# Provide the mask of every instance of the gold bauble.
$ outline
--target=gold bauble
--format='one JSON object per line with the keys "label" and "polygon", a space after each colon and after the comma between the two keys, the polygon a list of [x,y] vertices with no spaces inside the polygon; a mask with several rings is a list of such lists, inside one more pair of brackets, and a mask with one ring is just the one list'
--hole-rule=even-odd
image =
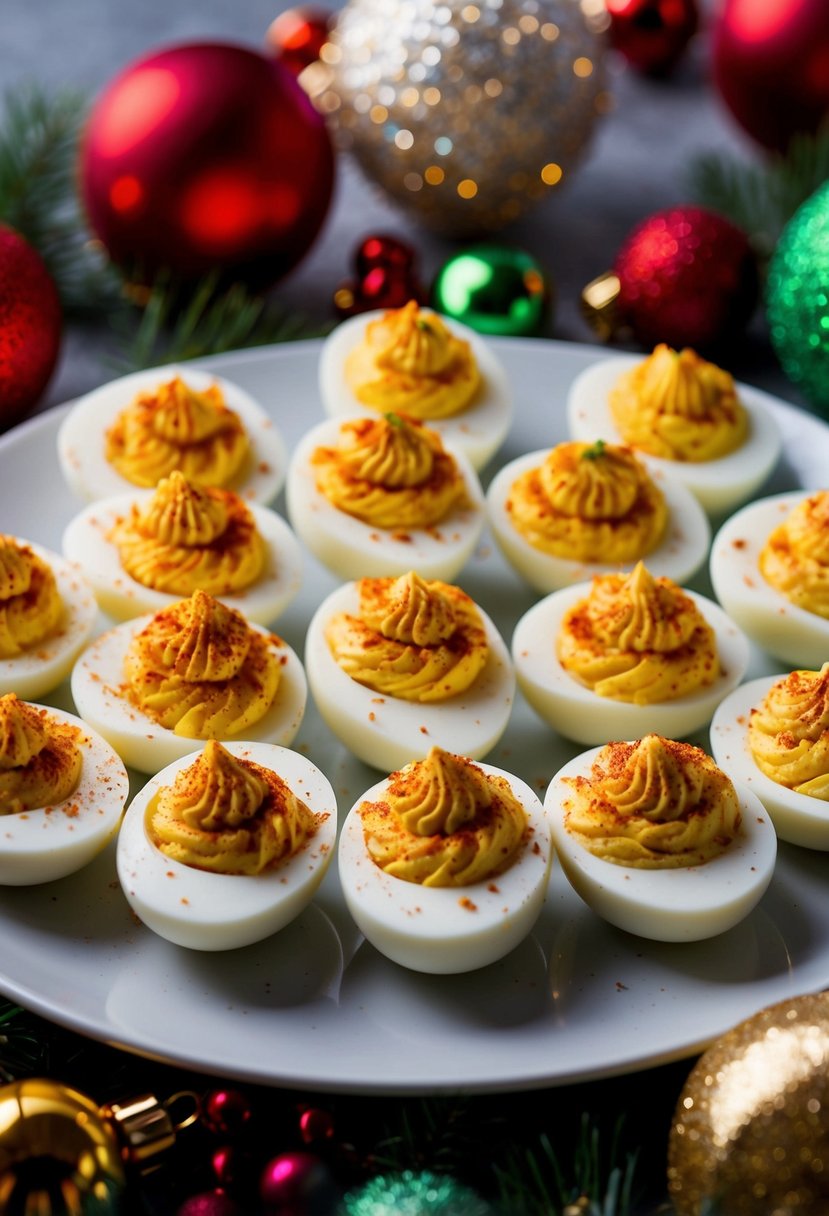
{"label": "gold bauble", "polygon": [[604,30],[609,22],[604,0],[348,0],[321,55],[321,67],[310,87],[319,108],[327,115],[339,146],[350,150],[368,177],[431,229],[453,236],[484,234],[503,227],[565,180],[584,151],[598,115],[608,108],[603,72]]}
{"label": "gold bauble", "polygon": [[0,1087],[0,1212],[35,1213],[39,1216],[62,1213],[78,1216],[93,1211],[100,1215],[115,1210],[125,1181],[117,1137],[97,1105],[78,1091],[45,1079],[26,1079]]}
{"label": "gold bauble", "polygon": [[829,993],[794,998],[769,1007],[727,1032],[703,1055],[691,1073],[677,1105],[670,1136],[668,1186],[678,1216],[810,1216],[825,1216],[829,1211]]}

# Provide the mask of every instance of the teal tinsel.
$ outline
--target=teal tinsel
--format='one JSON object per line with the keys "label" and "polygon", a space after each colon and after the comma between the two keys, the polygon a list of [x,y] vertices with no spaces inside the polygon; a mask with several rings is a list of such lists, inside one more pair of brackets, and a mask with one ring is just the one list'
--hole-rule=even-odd
{"label": "teal tinsel", "polygon": [[452,1177],[435,1174],[427,1170],[419,1171],[406,1170],[399,1173],[376,1176],[359,1189],[345,1194],[340,1211],[341,1216],[493,1216],[492,1210],[486,1202],[472,1190]]}
{"label": "teal tinsel", "polygon": [[816,191],[795,213],[782,232],[769,267],[766,307],[771,339],[783,369],[820,413],[829,418],[829,181]]}

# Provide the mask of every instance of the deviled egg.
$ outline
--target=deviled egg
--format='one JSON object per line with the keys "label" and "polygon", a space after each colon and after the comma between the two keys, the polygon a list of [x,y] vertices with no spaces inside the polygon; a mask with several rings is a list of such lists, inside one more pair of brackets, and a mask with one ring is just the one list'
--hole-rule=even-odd
{"label": "deviled egg", "polygon": [[715,713],[711,725],[711,748],[718,765],[732,777],[753,789],[769,813],[779,837],[788,842],[814,849],[829,850],[829,662],[818,671],[798,670],[785,675],[759,678],[740,686],[723,701]]}
{"label": "deviled egg", "polygon": [[725,522],[713,540],[710,558],[710,574],[714,592],[725,610],[758,646],[790,665],[819,668],[829,655],[829,489],[809,494],[804,491],[772,496],[747,505]]}
{"label": "deviled egg", "polygon": [[635,355],[620,355],[599,361],[580,374],[572,384],[568,398],[569,433],[576,439],[592,443],[599,438],[633,447],[653,469],[687,486],[710,514],[717,515],[731,510],[756,492],[777,465],[782,439],[767,396],[745,384],[736,385],[729,373],[686,349],[678,353],[662,343],[645,359]]}
{"label": "deviled egg", "polygon": [[336,840],[337,808],[332,786],[318,768],[304,756],[277,745],[242,741],[224,745],[211,740],[204,749],[181,756],[150,780],[132,801],[118,838],[117,871],[124,893],[133,910],[151,930],[178,945],[207,952],[242,947],[271,935],[293,920],[312,899],[332,859]]}
{"label": "deviled egg", "polygon": [[614,742],[576,756],[554,776],[544,800],[558,857],[571,886],[600,917],[629,932],[659,941],[697,941],[722,933],[746,917],[762,897],[773,875],[777,849],[775,830],[757,795],[743,785],[735,785],[700,748],[651,734],[631,742]]}
{"label": "deviled egg", "polygon": [[23,698],[38,697],[55,689],[68,674],[91,634],[96,620],[97,606],[93,592],[77,565],[31,541],[0,533],[0,695],[13,691]]}
{"label": "deviled egg", "polygon": [[211,739],[277,743],[288,747],[297,733],[303,717],[307,692],[302,663],[287,643],[200,590],[151,615],[133,619],[102,634],[83,652],[72,671],[71,690],[78,712],[108,740],[128,765],[144,773],[154,773],[193,750],[194,742]]}
{"label": "deviled egg", "polygon": [[84,508],[69,523],[63,534],[63,554],[83,567],[102,609],[118,621],[157,610],[200,587],[259,624],[273,623],[298,592],[301,582],[302,560],[299,544],[288,524],[269,508],[247,503],[233,491],[200,487],[175,471],[153,490],[103,499]]}
{"label": "deviled egg", "polygon": [[248,501],[271,502],[283,484],[287,463],[286,446],[274,421],[250,395],[229,380],[191,367],[163,367],[136,372],[108,383],[81,397],[69,411],[58,432],[58,456],[67,484],[78,497],[88,502],[142,488],[152,488],[176,468],[198,484],[234,490]]}
{"label": "deviled egg", "polygon": [[434,747],[423,760],[413,762],[371,787],[352,807],[343,826],[338,853],[339,880],[347,906],[361,932],[382,954],[404,967],[437,974],[467,972],[487,965],[506,955],[530,933],[545,899],[552,858],[551,833],[538,797],[522,780],[504,771]]}
{"label": "deviled egg", "polygon": [[13,692],[0,696],[0,885],[32,885],[61,878],[88,865],[117,832],[130,787],[125,765],[106,741],[73,713],[20,700]]}
{"label": "deviled egg", "polygon": [[749,663],[749,640],[716,603],[665,578],[655,580],[641,562],[629,576],[611,574],[551,594],[530,608],[517,622],[511,643],[518,684],[534,710],[563,736],[588,745],[618,738],[633,738],[652,731],[680,739],[707,725],[720,701],[739,684]]}
{"label": "deviled egg", "polygon": [[485,518],[483,493],[474,470],[462,453],[445,448],[436,431],[393,414],[382,418],[324,422],[308,431],[294,451],[289,468],[286,489],[288,516],[297,535],[321,562],[340,577],[398,575],[414,567],[426,578],[454,578],[469,559],[481,534]]}
{"label": "deviled egg", "polygon": [[704,510],[684,485],[658,471],[651,473],[629,449],[598,441],[594,443],[566,442],[549,449],[530,452],[506,464],[493,478],[486,496],[489,522],[496,540],[506,559],[537,591],[550,592],[607,571],[629,568],[644,557],[653,573],[684,582],[704,563],[710,541],[710,528]]}
{"label": "deviled egg", "polygon": [[506,372],[489,344],[470,328],[453,319],[420,308],[413,300],[400,309],[364,313],[342,322],[325,340],[319,363],[320,391],[326,412],[333,417],[373,416],[393,412],[420,420],[436,430],[454,449],[464,452],[475,469],[480,471],[502,444],[512,419],[512,394]]}
{"label": "deviled egg", "polygon": [[508,723],[514,698],[515,678],[509,653],[493,622],[460,588],[434,580],[425,580],[413,570],[398,578],[365,579],[343,585],[325,599],[312,618],[306,635],[305,666],[311,691],[320,714],[335,735],[364,763],[388,772],[426,754],[434,743],[449,744],[474,760],[483,757],[496,745]]}

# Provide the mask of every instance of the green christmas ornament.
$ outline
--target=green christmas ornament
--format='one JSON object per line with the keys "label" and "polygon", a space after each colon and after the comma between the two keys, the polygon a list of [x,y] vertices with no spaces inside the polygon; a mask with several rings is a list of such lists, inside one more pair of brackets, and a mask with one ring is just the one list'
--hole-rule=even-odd
{"label": "green christmas ornament", "polygon": [[449,1176],[438,1175],[431,1172],[406,1170],[400,1173],[376,1176],[362,1187],[345,1195],[340,1211],[340,1216],[493,1216],[492,1208],[471,1189]]}
{"label": "green christmas ornament", "polygon": [[824,417],[829,415],[829,181],[816,191],[796,212],[783,231],[770,263],[767,288],[766,308],[772,343],[785,373]]}
{"label": "green christmas ornament", "polygon": [[461,321],[479,332],[492,335],[521,336],[536,335],[541,332],[551,303],[551,286],[541,265],[526,251],[497,244],[486,244],[469,248],[451,257],[438,273],[432,288],[432,302],[437,311]]}

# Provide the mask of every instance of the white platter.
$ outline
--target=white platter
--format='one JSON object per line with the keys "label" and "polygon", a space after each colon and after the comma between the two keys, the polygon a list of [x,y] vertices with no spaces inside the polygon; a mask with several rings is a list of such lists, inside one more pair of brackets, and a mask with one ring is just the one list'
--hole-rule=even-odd
{"label": "white platter", "polygon": [[[314,903],[293,924],[269,940],[241,950],[206,956],[170,945],[134,920],[117,882],[113,847],[76,876],[38,888],[0,888],[0,991],[54,1021],[132,1051],[216,1074],[275,1085],[360,1093],[404,1093],[535,1088],[621,1073],[697,1053],[722,1032],[767,1004],[829,985],[829,927],[825,855],[782,844],[774,879],[760,904],[745,922],[717,939],[681,946],[646,942],[607,925],[584,906],[554,866],[547,903],[532,936],[500,963],[462,976],[427,976],[398,968],[364,942],[345,909],[333,865]],[[56,548],[68,519],[79,508],[59,473],[55,445],[62,409],[32,419],[0,439],[0,528]],[[493,343],[515,385],[516,415],[507,443],[493,465],[566,437],[564,404],[571,379],[604,352],[579,345],[497,338]],[[309,342],[220,356],[201,364],[239,383],[273,412],[292,450],[302,430],[323,418],[316,378],[319,343]],[[487,761],[518,774],[540,792],[577,747],[559,739],[518,697],[509,730]],[[817,485],[829,462],[829,428],[809,415],[767,397],[784,433],[785,460],[765,492]],[[508,640],[516,621],[537,598],[506,565],[487,534],[459,582],[493,617]],[[343,811],[378,775],[349,756],[310,706],[296,742],[331,780]],[[307,620],[338,581],[307,555],[305,585],[276,628],[301,655]],[[776,671],[779,665],[755,652],[746,679]],[[49,699],[70,709],[65,688]],[[706,577],[691,585],[710,595]]]}

